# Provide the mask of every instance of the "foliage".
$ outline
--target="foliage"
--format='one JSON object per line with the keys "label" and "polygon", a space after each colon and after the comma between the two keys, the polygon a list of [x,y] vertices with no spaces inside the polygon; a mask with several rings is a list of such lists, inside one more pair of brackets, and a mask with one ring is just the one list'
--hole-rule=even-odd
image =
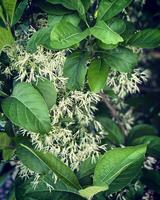
{"label": "foliage", "polygon": [[[141,100],[135,101],[136,96],[129,95],[139,91],[139,85],[148,80],[149,75],[148,71],[142,71],[136,66],[141,64],[142,48],[147,49],[160,47],[160,28],[146,27],[137,30],[134,24],[128,21],[125,10],[133,2],[129,0],[102,0],[98,1],[72,0],[35,0],[31,1],[21,0],[0,0],[0,134],[0,146],[2,161],[2,175],[6,163],[14,163],[17,174],[13,189],[8,198],[14,200],[33,200],[37,199],[42,200],[58,199],[65,200],[74,199],[81,200],[85,199],[94,200],[116,199],[120,197],[136,200],[138,195],[142,200],[145,185],[159,194],[159,172],[148,162],[151,158],[158,163],[160,148],[160,141],[157,128],[138,118],[138,112],[134,116],[131,106],[137,109],[137,104],[141,104]],[[0,181],[4,183],[6,175]],[[135,190],[138,184],[139,189]]]}

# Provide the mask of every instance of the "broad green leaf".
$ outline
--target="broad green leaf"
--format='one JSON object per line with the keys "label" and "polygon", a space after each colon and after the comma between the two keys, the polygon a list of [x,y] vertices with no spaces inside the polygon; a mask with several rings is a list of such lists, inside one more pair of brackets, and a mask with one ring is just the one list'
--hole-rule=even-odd
{"label": "broad green leaf", "polygon": [[64,77],[68,78],[68,82],[67,85],[68,89],[73,90],[78,89],[76,90],[80,90],[83,86],[85,79],[85,77],[87,72],[87,68],[88,54],[80,52],[75,52],[68,56],[64,65],[64,72],[63,70]]}
{"label": "broad green leaf", "polygon": [[133,34],[127,41],[127,45],[143,48],[154,48],[160,46],[160,29],[146,29],[141,31],[140,31]]}
{"label": "broad green leaf", "polygon": [[139,172],[141,168],[144,158],[146,150],[146,145],[141,145],[139,146],[130,147],[122,148],[116,148],[111,150],[107,152],[101,157],[97,163],[93,179],[94,181],[94,185],[99,186],[105,186],[105,184],[109,185],[109,194],[117,192],[129,184],[136,176]]}
{"label": "broad green leaf", "polygon": [[120,43],[118,42],[123,42],[123,38],[118,34],[111,29],[104,21],[98,21],[94,27],[90,29],[92,35],[98,39],[102,42],[106,44],[112,44],[114,45]]}
{"label": "broad green leaf", "polygon": [[76,10],[80,15],[84,20],[85,18],[85,10],[83,5],[81,1],[82,0],[75,0],[77,1],[73,0],[49,0],[47,1],[53,4],[60,4],[67,8],[72,10]]}
{"label": "broad green leaf", "polygon": [[37,48],[37,46],[41,45],[48,49],[53,49],[50,44],[51,40],[50,39],[50,35],[53,28],[56,24],[60,24],[63,20],[69,22],[74,25],[78,25],[79,21],[79,17],[77,15],[73,14],[72,15],[56,16],[50,16],[48,22],[49,20],[49,27],[45,28],[43,28],[34,33],[27,44],[27,51],[31,53],[32,53],[36,52]]}
{"label": "broad green leaf", "polygon": [[28,4],[28,0],[22,0],[18,5],[15,10],[14,16],[13,19],[13,23],[12,24],[14,25],[19,21],[22,16],[24,11]]}
{"label": "broad green leaf", "polygon": [[51,127],[50,123],[49,112],[46,104],[43,98],[40,94],[31,84],[27,83],[20,83],[15,86],[15,87],[11,96],[7,98],[2,101],[2,107],[3,111],[8,118],[16,125],[26,129],[27,130],[37,133],[41,133],[42,134],[47,133],[49,132]]}
{"label": "broad green leaf", "polygon": [[79,184],[78,180],[76,176],[68,166],[67,166],[55,156],[54,155],[50,153],[46,153],[34,150],[22,144],[21,144],[18,150],[17,151],[17,155],[23,163],[25,165],[30,169],[38,173],[44,174],[48,174],[49,170],[53,171],[63,182],[72,187],[76,189],[80,189],[81,188]]}
{"label": "broad green leaf", "polygon": [[158,132],[156,128],[150,125],[146,124],[139,124],[141,125],[137,125],[132,128],[128,135],[127,142],[128,143],[129,143],[135,139],[139,137],[150,135],[156,136],[157,134],[158,136]]}
{"label": "broad green leaf", "polygon": [[34,86],[40,93],[43,97],[48,107],[48,109],[51,109],[56,102],[57,98],[57,94],[56,89],[53,83],[47,79],[41,78],[40,77],[35,85],[34,83]]}
{"label": "broad green leaf", "polygon": [[48,28],[43,28],[38,31],[34,33],[30,39],[27,44],[27,51],[31,53],[32,53],[36,52],[37,48],[37,46],[41,45],[48,49],[52,49],[50,45],[50,35],[52,28],[50,27],[46,27]]}
{"label": "broad green leaf", "polygon": [[7,161],[7,160],[11,160],[14,154],[15,150],[16,149],[11,149],[7,148],[9,149],[3,149],[3,154],[2,152],[3,159]]}
{"label": "broad green leaf", "polygon": [[11,142],[11,138],[9,137],[8,136],[6,133],[2,132],[0,132],[0,149],[5,149],[9,147]]}
{"label": "broad green leaf", "polygon": [[105,61],[106,60],[101,59],[97,59],[93,61],[92,61],[89,67],[88,72],[88,81],[90,89],[94,92],[100,92],[104,87],[106,83],[107,79],[110,69],[107,65]]}
{"label": "broad green leaf", "polygon": [[14,13],[16,5],[17,0],[1,0],[1,2],[3,6],[4,10],[7,20],[8,21],[11,26],[13,22]]}
{"label": "broad green leaf", "polygon": [[88,158],[88,159],[81,163],[80,167],[79,168],[78,175],[79,179],[82,179],[93,174],[94,173],[95,165],[96,167],[96,163],[97,162],[93,163],[91,158]]}
{"label": "broad green leaf", "polygon": [[147,144],[147,155],[159,158],[160,152],[160,137],[156,136],[154,136],[148,135],[150,136],[144,135],[146,136],[139,137],[135,139],[131,142],[131,145],[134,145]]}
{"label": "broad green leaf", "polygon": [[143,172],[142,180],[141,178],[143,184],[147,185],[148,188],[153,190],[154,191],[159,193],[160,195],[160,172],[158,171],[144,169]]}
{"label": "broad green leaf", "polygon": [[115,19],[111,21],[108,25],[113,31],[119,34],[122,34],[125,30],[126,29],[126,25],[124,21],[120,19],[115,18]]}
{"label": "broad green leaf", "polygon": [[115,48],[119,45],[117,44],[113,44],[115,45],[111,44],[106,44],[102,42],[99,40],[97,40],[97,43],[100,48],[106,50],[110,50]]}
{"label": "broad green leaf", "polygon": [[50,38],[51,40],[51,47],[54,49],[63,49],[68,48],[76,44],[77,44],[83,40],[89,35],[89,31],[88,29],[82,32],[79,27],[77,27],[70,23],[65,20],[64,20],[59,23],[58,23],[53,27]]}
{"label": "broad green leaf", "polygon": [[4,28],[0,27],[0,37],[1,35],[0,42],[0,54],[2,49],[3,51],[3,47],[4,48],[8,46],[12,46],[14,42],[14,40],[11,32],[9,28]]}
{"label": "broad green leaf", "polygon": [[106,58],[106,62],[109,67],[114,70],[121,72],[127,72],[127,73],[131,72],[133,68],[137,65],[138,61],[137,55],[135,54],[130,50],[126,48],[125,48],[120,47],[109,51],[106,51],[105,54],[104,58]]}
{"label": "broad green leaf", "polygon": [[121,130],[114,121],[109,118],[104,116],[105,117],[101,116],[97,116],[97,118],[96,118],[102,125],[107,135],[105,137],[110,140],[113,144],[117,145],[124,144],[124,135]]}
{"label": "broad green leaf", "polygon": [[[75,189],[65,184],[60,180],[55,181],[52,177],[51,174],[47,174],[49,175],[41,176],[39,179],[39,183],[35,189],[33,186],[33,178],[23,181],[25,182],[20,181],[16,181],[16,197],[18,197],[18,199],[16,200],[19,200],[19,198],[24,199],[25,199],[26,196],[29,197],[33,198],[37,200],[49,200],[56,196],[58,193],[62,193],[65,196],[66,193],[73,195],[79,195],[78,190]],[[50,191],[49,190],[46,184],[46,183],[50,185],[50,186],[54,188],[54,190]]]}
{"label": "broad green leaf", "polygon": [[92,4],[93,3],[92,0],[86,0],[88,1],[84,0],[81,0],[83,4],[86,11],[88,11],[89,8]]}
{"label": "broad green leaf", "polygon": [[71,10],[69,10],[64,7],[61,5],[54,5],[46,1],[42,0],[34,0],[35,5],[37,6],[42,10],[50,15],[54,15],[61,16],[74,12]]}
{"label": "broad green leaf", "polygon": [[98,18],[99,20],[103,18],[104,20],[108,20],[120,13],[120,12],[130,4],[132,0],[102,0],[100,3],[98,11]]}
{"label": "broad green leaf", "polygon": [[84,189],[80,190],[79,189],[79,194],[83,197],[89,200],[90,200],[94,197],[93,196],[101,192],[108,190],[108,186],[104,187],[100,186],[90,186]]}

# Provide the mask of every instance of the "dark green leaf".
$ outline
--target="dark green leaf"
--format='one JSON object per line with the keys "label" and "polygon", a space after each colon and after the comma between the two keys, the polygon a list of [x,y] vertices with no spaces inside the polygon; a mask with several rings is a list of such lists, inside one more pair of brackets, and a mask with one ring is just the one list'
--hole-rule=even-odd
{"label": "dark green leaf", "polygon": [[48,133],[50,130],[50,123],[49,112],[46,104],[43,98],[40,94],[31,84],[27,83],[20,83],[15,86],[15,87],[11,96],[7,98],[2,101],[2,108],[6,116],[16,125],[24,128],[27,130],[37,133],[43,133],[41,134]]}
{"label": "dark green leaf", "polygon": [[106,60],[101,59],[97,59],[97,60],[92,61],[89,67],[88,72],[88,81],[90,89],[94,92],[100,92],[104,87],[106,83],[107,79],[110,69],[107,65],[105,61]]}
{"label": "dark green leaf", "polygon": [[154,136],[158,135],[158,132],[156,128],[150,125],[146,124],[139,124],[141,125],[137,125],[132,128],[128,135],[127,141],[128,143],[139,137],[150,135],[154,135]]}
{"label": "dark green leaf", "polygon": [[63,72],[65,77],[69,79],[68,80],[67,87],[71,90],[77,89],[78,90],[82,88],[85,80],[85,78],[87,71],[87,66],[86,68],[88,58],[88,54],[79,52],[75,52],[68,56],[64,65],[64,70]]}
{"label": "dark green leaf", "polygon": [[17,155],[23,163],[25,165],[30,169],[38,173],[44,174],[48,174],[49,170],[53,171],[63,182],[70,186],[74,188],[78,189],[82,188],[80,186],[77,178],[70,168],[66,166],[63,162],[58,159],[57,157],[50,153],[46,153],[34,150],[22,144],[21,144],[17,151]]}
{"label": "dark green leaf", "polygon": [[102,0],[100,3],[100,5],[98,11],[98,19],[102,19],[103,18],[104,20],[108,20],[112,18],[113,17],[118,14],[131,3],[132,0]]}
{"label": "dark green leaf", "polygon": [[124,21],[120,19],[115,18],[114,20],[109,23],[109,26],[113,31],[119,33],[117,34],[122,34],[125,30],[126,29],[126,25]]}
{"label": "dark green leaf", "polygon": [[136,66],[138,62],[137,55],[135,54],[130,50],[126,48],[118,48],[108,51],[105,52],[105,56],[107,65],[112,69],[113,69],[120,72],[126,72],[128,73],[132,71],[133,67],[135,67]]}
{"label": "dark green leaf", "polygon": [[0,132],[0,149],[5,149],[9,147],[11,142],[11,138],[9,137],[8,136],[6,133]]}
{"label": "dark green leaf", "polygon": [[109,193],[114,193],[120,190],[129,184],[136,176],[139,172],[144,159],[144,157],[146,150],[146,145],[140,145],[140,146],[121,148],[116,148],[107,152],[101,157],[97,163],[95,170],[94,177],[94,185],[104,186],[105,184],[109,185]]}
{"label": "dark green leaf", "polygon": [[128,45],[142,48],[154,48],[160,46],[160,30],[158,29],[145,29],[147,30],[143,30],[138,32],[134,34],[128,39],[127,43]]}
{"label": "dark green leaf", "polygon": [[148,144],[147,147],[147,155],[159,158],[160,152],[160,137],[156,136],[150,136],[144,135],[146,136],[139,137],[131,142],[131,145],[147,144]]}
{"label": "dark green leaf", "polygon": [[76,10],[80,15],[84,20],[85,18],[85,10],[83,5],[81,1],[82,0],[75,0],[77,1],[73,0],[49,0],[47,1],[53,4],[60,4],[67,8],[72,10]]}
{"label": "dark green leaf", "polygon": [[49,79],[39,78],[36,84],[34,84],[34,86],[40,93],[43,97],[48,107],[48,109],[51,109],[56,102],[57,98],[57,94],[56,89],[53,83],[48,80]]}
{"label": "dark green leaf", "polygon": [[106,44],[112,44],[114,45],[120,43],[118,42],[123,42],[123,38],[118,34],[112,30],[111,29],[104,21],[98,21],[94,27],[90,29],[92,35],[98,39],[102,42]]}
{"label": "dark green leaf", "polygon": [[105,130],[107,135],[105,137],[109,139],[113,144],[117,145],[124,144],[124,135],[121,130],[114,121],[107,117],[98,116],[97,119],[102,125],[104,129],[104,132]]}
{"label": "dark green leaf", "polygon": [[28,0],[22,0],[18,5],[15,10],[13,21],[12,25],[13,24],[14,25],[19,21],[22,16],[24,11],[28,4]]}

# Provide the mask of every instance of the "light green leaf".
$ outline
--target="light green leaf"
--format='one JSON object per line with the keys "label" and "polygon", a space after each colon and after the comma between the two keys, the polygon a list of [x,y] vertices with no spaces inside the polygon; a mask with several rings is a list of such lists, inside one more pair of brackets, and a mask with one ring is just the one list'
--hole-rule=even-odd
{"label": "light green leaf", "polygon": [[0,54],[2,49],[3,51],[3,47],[4,48],[8,46],[12,46],[14,42],[14,40],[11,32],[9,28],[4,28],[0,27],[0,37],[1,35],[0,44]]}
{"label": "light green leaf", "polygon": [[17,155],[23,163],[25,165],[30,169],[38,173],[43,174],[48,174],[49,170],[53,171],[63,182],[72,187],[76,189],[80,189],[81,188],[77,178],[76,176],[68,166],[67,166],[55,156],[54,155],[50,153],[46,153],[34,150],[22,144],[20,144],[20,146],[17,151]]}
{"label": "light green leaf", "polygon": [[85,18],[85,10],[82,2],[80,1],[82,0],[75,0],[77,1],[73,0],[49,0],[47,1],[53,4],[60,4],[67,8],[72,10],[76,10],[80,15],[84,20]]}
{"label": "light green leaf", "polygon": [[117,145],[124,144],[124,134],[114,121],[107,117],[99,116],[96,117],[96,118],[102,125],[107,135],[103,138],[105,139],[106,138],[110,140],[113,144]]}
{"label": "light green leaf", "polygon": [[38,133],[44,134],[49,132],[51,127],[50,123],[49,112],[46,104],[43,98],[40,94],[31,84],[27,83],[20,83],[15,86],[15,87],[11,96],[7,98],[2,101],[2,107],[3,111],[8,118],[16,125],[25,128],[25,129],[33,132]]}
{"label": "light green leaf", "polygon": [[3,159],[7,161],[7,160],[11,160],[14,154],[15,150],[16,149],[11,149],[7,148],[9,149],[3,149],[3,154],[2,152]]}
{"label": "light green leaf", "polygon": [[15,10],[14,16],[13,19],[13,23],[12,24],[14,25],[19,21],[22,16],[24,11],[28,4],[28,0],[22,0],[18,5]]}
{"label": "light green leaf", "polygon": [[139,146],[130,147],[122,148],[116,148],[111,150],[107,152],[101,157],[97,163],[95,170],[94,177],[94,185],[99,186],[105,186],[105,184],[109,185],[109,194],[117,192],[129,184],[136,176],[139,172],[141,168],[146,150],[146,145],[141,145]]}
{"label": "light green leaf", "polygon": [[160,29],[147,29],[143,30],[133,34],[127,41],[127,43],[128,45],[142,48],[154,48],[160,46]]}
{"label": "light green leaf", "polygon": [[106,83],[107,79],[110,69],[106,63],[105,60],[101,59],[97,59],[93,61],[92,61],[89,67],[88,72],[88,81],[90,89],[94,92],[100,92],[104,87]]}
{"label": "light green leaf", "polygon": [[54,49],[63,49],[68,48],[76,44],[77,44],[83,40],[89,35],[89,31],[88,29],[82,32],[79,27],[77,27],[70,23],[65,20],[64,20],[59,23],[56,24],[53,28],[51,34],[51,47]]}
{"label": "light green leaf", "polygon": [[106,58],[106,62],[107,64],[110,68],[120,72],[127,72],[127,73],[131,72],[133,68],[137,65],[138,61],[137,55],[135,54],[130,50],[126,48],[125,48],[120,47],[109,51],[106,51],[105,54],[104,58]]}
{"label": "light green leaf", "polygon": [[57,94],[56,89],[53,83],[48,80],[49,79],[39,78],[36,84],[34,84],[34,86],[40,93],[43,97],[48,107],[48,109],[51,109],[56,102],[57,98]]}
{"label": "light green leaf", "polygon": [[98,11],[98,18],[99,20],[103,18],[104,20],[108,20],[112,18],[113,17],[118,14],[132,2],[132,0],[102,0],[100,3]]}
{"label": "light green leaf", "polygon": [[11,142],[11,138],[9,137],[8,136],[6,133],[2,132],[0,132],[0,149],[5,149],[9,147]]}
{"label": "light green leaf", "polygon": [[98,21],[94,27],[90,29],[92,35],[98,39],[102,42],[106,44],[112,44],[114,45],[120,43],[118,42],[123,42],[123,38],[118,34],[112,30],[111,29],[104,21]]}
{"label": "light green leaf", "polygon": [[80,52],[75,52],[68,56],[64,65],[64,72],[63,70],[64,77],[68,78],[68,82],[67,85],[68,89],[73,90],[78,89],[76,90],[80,90],[83,86],[85,79],[85,78],[87,71],[87,66],[88,54]]}
{"label": "light green leaf", "polygon": [[3,6],[5,14],[6,14],[7,20],[11,26],[13,22],[14,13],[16,5],[17,0],[1,0],[1,2]]}
{"label": "light green leaf", "polygon": [[101,192],[108,190],[108,186],[104,187],[100,186],[90,186],[84,189],[80,190],[79,189],[79,194],[83,197],[89,200],[90,200],[94,197],[93,196]]}

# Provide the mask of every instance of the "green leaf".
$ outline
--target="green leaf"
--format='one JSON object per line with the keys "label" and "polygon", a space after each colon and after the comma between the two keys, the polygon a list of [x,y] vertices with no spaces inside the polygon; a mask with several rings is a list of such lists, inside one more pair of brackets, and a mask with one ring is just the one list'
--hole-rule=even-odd
{"label": "green leaf", "polygon": [[154,48],[160,46],[160,29],[146,29],[144,30],[143,30],[133,34],[127,41],[127,45],[134,46],[134,47],[147,48]]}
{"label": "green leaf", "polygon": [[8,95],[4,92],[0,90],[0,97],[8,97]]}
{"label": "green leaf", "polygon": [[144,157],[146,150],[146,145],[140,145],[140,146],[121,148],[116,148],[111,150],[107,152],[101,157],[97,163],[93,179],[94,179],[94,185],[99,186],[105,186],[105,184],[109,185],[109,194],[117,192],[129,184],[136,176],[139,172],[144,159]]}
{"label": "green leaf", "polygon": [[61,16],[74,12],[72,11],[67,9],[60,5],[54,5],[46,1],[42,0],[34,0],[34,2],[36,5],[37,6],[43,11],[49,14],[50,15],[54,15]]}
{"label": "green leaf", "polygon": [[1,0],[1,2],[3,6],[4,11],[8,22],[9,22],[10,25],[12,25],[13,21],[14,13],[16,5],[17,0]]}
{"label": "green leaf", "polygon": [[0,37],[1,35],[0,44],[0,54],[2,49],[3,51],[3,47],[4,48],[8,46],[12,46],[14,42],[14,40],[11,32],[9,28],[4,28],[0,27]]}
{"label": "green leaf", "polygon": [[79,27],[77,27],[70,23],[65,20],[64,20],[59,23],[56,24],[53,28],[51,34],[51,47],[54,49],[63,49],[68,48],[76,44],[77,44],[83,40],[89,35],[89,31],[88,29],[82,32]]}
{"label": "green leaf", "polygon": [[3,111],[8,118],[16,125],[25,128],[25,129],[33,132],[38,133],[38,132],[42,134],[47,133],[49,132],[51,127],[50,124],[49,112],[46,104],[43,98],[40,94],[31,84],[27,83],[20,83],[15,86],[15,87],[11,96],[7,98],[2,101],[2,107]]}
{"label": "green leaf", "polygon": [[117,48],[118,45],[116,44],[117,45],[110,44],[106,44],[102,42],[99,40],[97,40],[97,43],[100,48],[106,50],[110,50],[116,48]]}
{"label": "green leaf", "polygon": [[117,145],[124,144],[124,135],[121,130],[114,121],[107,117],[99,116],[96,117],[96,118],[102,125],[104,129],[104,132],[105,130],[107,135],[105,137],[109,139],[113,144]]}
{"label": "green leaf", "polygon": [[106,51],[105,54],[104,58],[106,58],[106,62],[107,64],[110,68],[120,72],[126,72],[128,73],[132,71],[133,67],[135,67],[136,66],[138,62],[137,55],[135,54],[130,50],[126,48],[119,48],[121,47],[108,51]]}
{"label": "green leaf", "polygon": [[75,0],[77,1],[73,0],[49,0],[47,1],[53,4],[60,4],[67,8],[72,10],[76,10],[80,15],[84,20],[85,18],[85,10],[83,5],[81,1],[82,0]]}
{"label": "green leaf", "polygon": [[48,49],[52,49],[50,45],[50,35],[52,28],[50,27],[46,27],[48,28],[43,28],[38,31],[34,33],[30,39],[27,44],[27,51],[31,53],[32,53],[36,52],[37,48],[37,46],[41,45]]}
{"label": "green leaf", "polygon": [[3,151],[3,155],[2,155],[4,160],[7,160],[5,161],[10,160],[11,160],[12,156],[13,157],[15,150],[13,149],[4,149]]}
{"label": "green leaf", "polygon": [[98,21],[94,27],[90,29],[92,35],[98,39],[102,42],[106,44],[112,44],[114,45],[120,43],[118,42],[123,42],[123,38],[118,34],[112,30],[111,29],[104,21]]}
{"label": "green leaf", "polygon": [[28,4],[28,0],[22,0],[18,5],[15,10],[13,21],[12,25],[14,25],[19,21],[22,16],[24,11]]}
{"label": "green leaf", "polygon": [[9,137],[8,136],[6,133],[2,132],[0,132],[0,149],[5,149],[9,147],[11,142],[11,138]]}
{"label": "green leaf", "polygon": [[93,163],[91,158],[88,158],[88,159],[81,163],[80,167],[79,168],[78,175],[79,179],[82,179],[93,174],[94,172],[94,168],[95,170],[96,163]]}
{"label": "green leaf", "polygon": [[160,137],[156,136],[152,136],[148,135],[150,136],[144,135],[146,136],[139,137],[132,141],[131,144],[132,145],[148,144],[147,145],[147,155],[159,158],[160,152]]}
{"label": "green leaf", "polygon": [[30,169],[38,173],[43,174],[48,174],[49,170],[53,171],[63,182],[72,187],[76,189],[80,189],[81,188],[79,184],[78,180],[76,176],[69,167],[68,167],[54,155],[50,153],[46,153],[34,150],[22,144],[21,144],[17,151],[17,155],[23,163],[25,165]]}
{"label": "green leaf", "polygon": [[154,191],[159,193],[160,195],[160,172],[158,171],[144,169],[143,171],[142,182],[144,184],[148,186],[150,190],[151,189],[154,190]]}
{"label": "green leaf", "polygon": [[56,89],[53,83],[47,79],[38,78],[38,80],[36,84],[34,84],[34,86],[40,93],[43,97],[48,107],[48,109],[51,109],[56,102],[57,98],[57,94]]}
{"label": "green leaf", "polygon": [[139,124],[141,125],[137,125],[132,128],[128,135],[127,142],[128,143],[129,143],[135,139],[139,137],[150,135],[154,135],[154,136],[158,135],[158,132],[156,128],[150,125],[146,124]]}
{"label": "green leaf", "polygon": [[100,92],[104,87],[106,83],[107,79],[110,69],[107,65],[105,61],[106,60],[101,59],[97,59],[93,61],[92,61],[89,67],[88,72],[88,81],[90,89],[94,92]]}
{"label": "green leaf", "polygon": [[102,0],[100,3],[98,11],[98,18],[99,20],[103,18],[104,20],[108,20],[117,15],[118,14],[132,2],[132,0]]}
{"label": "green leaf", "polygon": [[88,11],[88,10],[92,4],[93,3],[92,0],[86,0],[88,1],[84,0],[81,0],[83,4],[86,11]]}
{"label": "green leaf", "polygon": [[126,25],[124,21],[120,19],[114,18],[116,19],[112,20],[109,24],[109,27],[115,32],[119,34],[121,34],[125,31],[126,27]]}
{"label": "green leaf", "polygon": [[89,200],[90,200],[94,197],[93,196],[101,192],[108,190],[108,186],[103,187],[101,186],[90,186],[84,189],[80,190],[79,189],[79,194],[83,197]]}
{"label": "green leaf", "polygon": [[67,85],[68,89],[73,90],[78,89],[76,90],[80,90],[83,86],[85,79],[85,78],[87,71],[87,66],[88,54],[79,52],[75,52],[68,56],[64,65],[64,72],[63,70],[64,77],[68,78],[68,82]]}

